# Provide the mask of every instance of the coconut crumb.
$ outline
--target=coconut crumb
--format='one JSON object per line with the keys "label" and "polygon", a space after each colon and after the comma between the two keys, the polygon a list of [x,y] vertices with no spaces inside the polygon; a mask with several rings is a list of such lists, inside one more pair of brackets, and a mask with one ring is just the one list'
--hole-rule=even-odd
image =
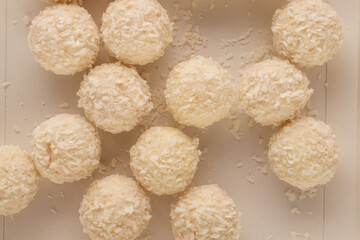
{"label": "coconut crumb", "polygon": [[286,190],[285,194],[288,198],[290,202],[292,202],[296,200],[297,198],[296,192],[295,194],[292,188],[288,188],[290,189]]}
{"label": "coconut crumb", "polygon": [[64,197],[64,192],[62,190],[60,193],[61,198],[62,197]]}
{"label": "coconut crumb", "polygon": [[254,184],[255,184],[255,178],[251,173],[250,175],[246,177],[246,179],[249,183]]}
{"label": "coconut crumb", "polygon": [[235,139],[239,141],[240,139],[241,141],[241,135],[242,135],[240,131],[240,119],[238,118],[232,120],[232,126],[229,130],[229,132]]}
{"label": "coconut crumb", "polygon": [[31,20],[29,16],[28,15],[24,15],[23,20],[23,22],[25,26],[29,26],[31,24]]}
{"label": "coconut crumb", "polygon": [[53,199],[53,195],[52,194],[48,194],[47,198],[48,196],[48,199]]}
{"label": "coconut crumb", "polygon": [[306,232],[302,235],[304,236],[304,240],[310,240],[311,235],[307,232]]}
{"label": "coconut crumb", "polygon": [[273,236],[271,235],[266,239],[268,240],[272,240],[273,238]]}
{"label": "coconut crumb", "polygon": [[56,209],[52,208],[51,207],[50,211],[55,214],[57,214],[57,213]]}
{"label": "coconut crumb", "polygon": [[12,24],[15,25],[17,24],[17,20],[15,18],[13,21],[12,19]]}
{"label": "coconut crumb", "polygon": [[298,208],[294,207],[295,208],[291,208],[290,211],[290,212],[293,216],[294,214],[301,215],[301,213]]}
{"label": "coconut crumb", "polygon": [[16,133],[20,133],[21,131],[19,127],[15,125],[14,124],[13,129],[15,132]]}
{"label": "coconut crumb", "polygon": [[209,10],[211,10],[215,8],[215,0],[210,0],[209,6]]}
{"label": "coconut crumb", "polygon": [[266,164],[263,165],[258,167],[259,170],[265,175],[269,174],[268,173],[268,165]]}
{"label": "coconut crumb", "polygon": [[239,168],[243,167],[243,162],[237,162],[236,167]]}
{"label": "coconut crumb", "polygon": [[310,117],[314,117],[318,115],[318,111],[314,110],[312,110],[308,112],[307,113],[306,115]]}
{"label": "coconut crumb", "polygon": [[264,159],[263,161],[263,158],[255,154],[254,153],[251,157],[251,159],[257,162],[258,163],[263,163]]}
{"label": "coconut crumb", "polygon": [[59,107],[64,109],[69,108],[70,108],[70,104],[67,102],[65,102],[61,104],[60,103]]}
{"label": "coconut crumb", "polygon": [[258,143],[260,146],[263,142],[263,138],[261,137],[259,137]]}
{"label": "coconut crumb", "polygon": [[248,124],[249,127],[253,127],[254,123],[254,120],[251,118],[250,117]]}
{"label": "coconut crumb", "polygon": [[11,83],[7,81],[2,83],[2,88],[6,89],[6,88],[10,86],[11,84]]}
{"label": "coconut crumb", "polygon": [[299,237],[302,235],[300,233],[293,231],[290,232],[291,240],[298,240],[298,236]]}

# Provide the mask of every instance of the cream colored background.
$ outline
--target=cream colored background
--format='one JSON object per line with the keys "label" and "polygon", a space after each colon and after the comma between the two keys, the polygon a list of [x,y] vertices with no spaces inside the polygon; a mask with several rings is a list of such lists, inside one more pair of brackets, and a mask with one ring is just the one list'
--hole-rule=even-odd
{"label": "cream colored background", "polygon": [[[237,141],[227,132],[232,123],[227,119],[203,131],[192,128],[185,128],[185,132],[191,136],[198,136],[202,147],[207,147],[209,151],[199,165],[199,169],[195,177],[194,184],[217,183],[231,195],[243,214],[242,221],[244,231],[240,239],[253,240],[267,239],[271,234],[274,240],[283,240],[290,239],[289,231],[295,231],[300,233],[309,232],[314,240],[349,240],[360,239],[356,232],[360,223],[355,221],[360,209],[356,201],[357,175],[357,103],[359,11],[359,0],[329,0],[331,4],[339,13],[343,21],[345,36],[344,46],[336,57],[325,66],[306,70],[315,92],[311,100],[313,109],[318,110],[319,118],[331,124],[335,132],[342,151],[341,163],[335,177],[327,187],[317,187],[318,192],[314,198],[289,202],[283,192],[290,187],[276,178],[270,171],[267,177],[256,169],[257,165],[250,157],[255,153],[261,155],[273,130],[256,124],[251,128],[247,126],[248,119],[245,115],[241,117],[242,141]],[[26,42],[28,28],[23,23],[23,16],[28,15],[32,18],[47,5],[37,0],[1,0],[0,11],[1,23],[0,50],[0,82],[9,81],[12,85],[5,90],[0,87],[0,143],[19,145],[26,150],[30,151],[28,133],[49,115],[62,112],[83,113],[76,106],[77,98],[75,94],[83,74],[78,74],[72,77],[58,76],[44,70],[34,61]],[[69,239],[84,240],[89,239],[82,231],[77,212],[81,198],[92,178],[71,184],[57,185],[44,180],[36,199],[24,211],[12,217],[5,217],[0,223],[0,240],[52,240]],[[222,39],[228,39],[240,36],[250,27],[254,29],[249,45],[231,47],[231,53],[235,56],[230,70],[235,79],[241,62],[240,55],[261,46],[266,42],[271,43],[270,25],[272,13],[286,1],[278,0],[215,0],[215,10],[208,10],[209,0],[197,0],[198,6],[192,10],[201,12],[205,18],[201,21],[193,20],[194,25],[199,24],[202,35],[209,38],[208,46],[199,53],[216,59],[225,58],[225,52],[218,47]],[[115,170],[109,167],[106,173],[129,173],[127,166],[128,160],[127,150],[133,145],[139,134],[139,128],[129,133],[114,135],[101,132],[103,149],[103,163],[107,166],[112,157],[121,155],[125,162],[124,166],[119,164]],[[169,222],[169,204],[176,198],[152,196],[153,216],[149,227],[144,234],[151,233],[151,239],[158,240],[173,239]],[[167,63],[173,63],[175,57],[182,53],[182,49],[174,50],[170,48],[162,59],[138,70],[150,72],[149,86],[155,88],[164,83],[159,74],[168,72]],[[97,23],[110,0],[85,0],[84,6],[93,16]],[[174,15],[173,1],[160,0],[170,15]],[[304,213],[300,216],[290,214],[290,208],[296,207]],[[254,185],[247,182],[246,178],[251,172],[257,180]],[[59,105],[65,101],[71,104],[71,109],[60,109]],[[187,0],[180,0],[185,9],[191,8],[191,2]],[[97,64],[108,61],[107,55],[103,52]],[[236,168],[237,161],[243,161],[244,167]],[[261,145],[257,144],[259,137],[263,137],[265,142]],[[18,126],[22,132],[15,133],[13,126]],[[97,179],[103,174],[94,173]],[[166,125],[174,125],[171,120]],[[16,25],[12,24],[13,19],[17,21]],[[328,88],[323,87],[327,80]],[[311,210],[312,216],[305,213]],[[52,207],[57,213],[50,212]],[[224,7],[227,2],[230,8]]]}

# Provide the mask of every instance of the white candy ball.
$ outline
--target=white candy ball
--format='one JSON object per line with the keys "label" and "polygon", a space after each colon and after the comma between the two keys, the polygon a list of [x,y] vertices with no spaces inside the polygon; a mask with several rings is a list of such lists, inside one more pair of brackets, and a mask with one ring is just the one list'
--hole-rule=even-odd
{"label": "white candy ball", "polygon": [[130,164],[133,174],[143,187],[159,196],[165,194],[170,195],[183,191],[189,185],[193,178],[196,171],[200,153],[198,149],[199,140],[190,138],[179,130],[175,128],[167,127],[152,127],[143,133],[139,138],[134,146],[130,150]]}
{"label": "white candy ball", "polygon": [[216,185],[202,185],[204,186],[194,187],[187,191],[179,199],[177,203],[171,205],[171,213],[170,213],[172,229],[176,240],[238,240],[241,231],[240,218],[241,214],[237,211],[235,203],[225,191]]}
{"label": "white candy ball", "polygon": [[287,120],[294,118],[297,113],[304,108],[313,92],[313,90],[308,88],[309,81],[305,74],[300,71],[292,64],[285,60],[274,58],[256,64],[248,68],[243,75],[239,87],[239,97],[240,105],[249,116],[262,125],[278,125]]}
{"label": "white candy ball", "polygon": [[337,52],[343,41],[343,31],[341,21],[337,13],[329,4],[319,0],[293,0],[282,8],[277,10],[273,18],[272,30],[273,34],[273,40],[274,46],[277,52],[302,67],[311,67],[317,65],[321,65],[327,62]]}
{"label": "white candy ball", "polygon": [[114,134],[132,130],[138,124],[142,117],[150,112],[153,106],[151,99],[150,89],[146,81],[140,77],[135,68],[117,63],[99,65],[91,70],[88,75],[85,75],[80,88],[77,94],[80,98],[78,102],[78,106],[84,109],[85,114],[90,121],[94,122],[96,126],[106,131]]}
{"label": "white candy ball", "polygon": [[229,73],[215,61],[210,58],[205,58],[201,56],[197,56],[189,60],[178,64],[171,72],[166,84],[165,96],[167,105],[175,120],[182,124],[202,128],[204,128],[226,117],[235,99],[235,91]]}
{"label": "white candy ball", "polygon": [[98,55],[100,48],[100,34],[98,28],[89,13],[83,8],[77,5],[73,4],[68,5],[64,4],[57,4],[48,7],[33,19],[28,37],[28,41],[30,48],[36,59],[45,70],[50,70],[59,75],[71,75],[84,70],[92,65]]}
{"label": "white candy ball", "polygon": [[303,117],[290,121],[279,129],[270,139],[268,156],[270,161],[271,166],[275,174],[282,180],[300,189],[305,190],[321,184],[325,184],[330,181],[334,174],[336,169],[339,157],[339,150],[337,146],[333,132],[329,126],[320,121],[310,117]]}
{"label": "white candy ball", "polygon": [[151,208],[149,199],[139,185],[132,179],[125,176],[116,175],[112,175],[99,180],[94,181],[88,189],[82,200],[79,211],[80,215],[80,221],[83,226],[83,231],[89,235],[92,240],[133,240],[137,238],[147,226],[151,217],[150,213]]}
{"label": "white candy ball", "polygon": [[153,62],[163,55],[168,45],[173,41],[172,35],[173,27],[166,10],[160,4],[157,0],[116,0],[111,2],[103,15],[101,28],[102,36],[105,46],[110,53],[120,61],[127,64],[133,64],[144,65]]}
{"label": "white candy ball", "polygon": [[98,167],[101,154],[101,145],[100,138],[95,128],[84,118],[79,115],[63,114],[59,114],[41,123],[41,124],[34,129],[32,136],[32,154],[36,167],[42,176],[56,183],[73,182],[90,176],[94,170]]}
{"label": "white candy ball", "polygon": [[17,213],[28,206],[38,191],[40,182],[40,176],[34,165],[33,161],[29,155],[18,147],[16,146],[2,145],[4,146],[0,146],[0,215],[9,215]]}

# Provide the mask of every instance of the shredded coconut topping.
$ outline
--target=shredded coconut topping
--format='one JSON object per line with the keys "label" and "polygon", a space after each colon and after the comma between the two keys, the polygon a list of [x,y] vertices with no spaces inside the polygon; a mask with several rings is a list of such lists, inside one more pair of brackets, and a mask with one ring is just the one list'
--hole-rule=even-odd
{"label": "shredded coconut topping", "polygon": [[56,183],[73,182],[90,176],[95,169],[99,166],[101,151],[101,147],[100,138],[95,128],[84,118],[79,115],[65,114],[58,114],[42,123],[34,129],[32,136],[32,153],[36,167],[43,177],[47,178]]}
{"label": "shredded coconut topping", "polygon": [[78,102],[78,106],[84,109],[85,114],[89,120],[93,122],[100,128],[114,134],[132,130],[136,126],[143,116],[149,113],[153,107],[151,100],[151,96],[150,89],[145,80],[140,77],[135,68],[117,63],[99,65],[91,70],[88,75],[85,75],[80,88],[77,94],[80,98]]}
{"label": "shredded coconut topping", "polygon": [[331,59],[333,55],[337,52],[343,41],[343,33],[341,21],[336,11],[327,3],[321,0],[293,0],[282,8],[277,10],[273,18],[272,30],[273,34],[273,41],[275,49],[282,55],[288,58],[293,62],[303,67],[310,67],[316,65],[321,65]]}
{"label": "shredded coconut topping", "polygon": [[130,150],[130,165],[134,175],[143,187],[159,196],[165,194],[170,195],[183,191],[189,185],[193,178],[196,171],[200,153],[198,149],[199,140],[196,138],[192,139],[176,128],[166,127],[152,127],[143,133],[139,138],[134,146]]}
{"label": "shredded coconut topping", "polygon": [[77,5],[56,4],[58,5],[49,6],[33,19],[28,38],[28,42],[32,52],[37,60],[44,69],[50,70],[57,74],[64,75],[71,75],[84,70],[92,65],[98,55],[100,48],[100,34],[98,28],[89,13],[83,8]]}
{"label": "shredded coconut topping", "polygon": [[338,161],[339,155],[339,150],[336,144],[335,137],[330,127],[324,123],[311,117],[302,117],[290,121],[278,130],[270,139],[268,155],[272,169],[277,176],[282,180],[300,189],[305,190],[320,184],[326,184],[334,175]]}
{"label": "shredded coconut topping", "polygon": [[241,231],[240,220],[240,214],[237,210],[234,201],[228,196],[226,192],[216,185],[202,185],[204,186],[194,187],[184,193],[184,195],[180,197],[177,203],[173,204],[172,203],[170,216],[173,232],[176,240],[238,240]]}

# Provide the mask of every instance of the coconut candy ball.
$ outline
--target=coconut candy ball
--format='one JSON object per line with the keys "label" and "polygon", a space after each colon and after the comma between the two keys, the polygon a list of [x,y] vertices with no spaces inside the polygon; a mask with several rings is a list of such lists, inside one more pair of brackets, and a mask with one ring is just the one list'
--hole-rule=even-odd
{"label": "coconut candy ball", "polygon": [[[43,0],[41,1],[46,2],[52,4],[68,4],[77,3],[75,4],[79,3],[82,3],[83,0]],[[81,5],[83,4],[79,4]]]}
{"label": "coconut candy ball", "polygon": [[329,61],[338,50],[342,43],[343,39],[343,31],[341,21],[337,13],[329,4],[319,0],[293,0],[282,8],[277,10],[274,15],[272,24],[273,40],[274,47],[278,53],[282,55],[302,67],[311,67],[317,65],[321,65]]}
{"label": "coconut candy ball", "polygon": [[192,139],[176,128],[166,127],[152,127],[143,133],[139,138],[134,146],[130,150],[130,166],[134,175],[141,185],[148,190],[158,195],[171,195],[183,191],[191,182],[195,174],[199,160],[200,151],[198,149],[199,140],[196,138]]}
{"label": "coconut candy ball", "polygon": [[150,213],[151,208],[149,199],[139,185],[132,179],[125,176],[115,175],[111,175],[93,182],[88,189],[82,200],[79,212],[80,214],[80,221],[83,226],[84,233],[88,234],[92,240],[133,240],[137,238],[147,226],[151,217]]}
{"label": "coconut candy ball", "polygon": [[243,75],[239,87],[239,97],[240,105],[249,116],[259,123],[265,126],[272,125],[278,125],[287,120],[294,118],[297,113],[304,108],[313,92],[313,90],[308,88],[309,81],[304,72],[303,73],[287,60],[282,60],[274,58],[256,64],[248,68]]}
{"label": "coconut candy ball", "polygon": [[48,7],[33,19],[28,38],[28,42],[31,50],[37,62],[46,70],[50,70],[56,74],[63,75],[71,75],[84,70],[92,65],[98,55],[100,48],[100,34],[98,28],[89,13],[83,8],[75,4],[65,5],[67,4],[57,4]]}
{"label": "coconut candy ball", "polygon": [[40,182],[40,176],[34,165],[33,161],[29,155],[18,147],[16,146],[4,145],[0,147],[0,211],[0,215],[5,215],[5,216],[17,213],[28,206],[38,191]]}
{"label": "coconut candy ball", "polygon": [[106,48],[112,56],[116,57],[119,61],[127,64],[144,65],[152,62],[164,55],[165,50],[169,44],[173,41],[172,32],[173,31],[172,24],[166,11],[157,0],[116,0],[111,2],[103,15],[102,20],[101,32],[103,41]]}
{"label": "coconut candy ball", "polygon": [[149,113],[153,106],[151,99],[150,89],[145,80],[142,79],[135,68],[117,63],[111,63],[98,66],[91,70],[88,75],[85,75],[77,94],[80,98],[78,102],[78,106],[84,109],[85,114],[89,120],[93,122],[98,127],[108,132],[115,134],[131,130],[136,126],[143,116]]}
{"label": "coconut candy ball", "polygon": [[329,125],[323,122],[310,117],[302,117],[290,121],[280,128],[270,139],[268,156],[270,161],[271,167],[275,174],[282,180],[302,190],[306,190],[321,184],[325,184],[330,181],[334,174],[336,169],[339,157],[339,150],[336,143],[334,134]]}
{"label": "coconut candy ball", "polygon": [[32,154],[36,167],[42,176],[56,183],[73,182],[90,176],[99,165],[101,153],[101,145],[100,138],[95,128],[84,118],[79,115],[67,114],[59,114],[43,122],[35,128],[32,134]]}
{"label": "coconut candy ball", "polygon": [[201,56],[197,56],[189,60],[178,64],[170,73],[169,78],[166,83],[165,95],[167,106],[176,121],[182,124],[202,128],[207,127],[227,116],[235,99],[235,91],[229,73],[215,61],[210,58],[206,58]]}
{"label": "coconut candy ball", "polygon": [[237,210],[234,202],[226,192],[217,185],[203,185],[201,186],[192,188],[183,194],[179,199],[177,203],[173,204],[172,203],[170,216],[171,218],[171,223],[175,240],[238,240],[241,231],[240,220],[240,214]]}

